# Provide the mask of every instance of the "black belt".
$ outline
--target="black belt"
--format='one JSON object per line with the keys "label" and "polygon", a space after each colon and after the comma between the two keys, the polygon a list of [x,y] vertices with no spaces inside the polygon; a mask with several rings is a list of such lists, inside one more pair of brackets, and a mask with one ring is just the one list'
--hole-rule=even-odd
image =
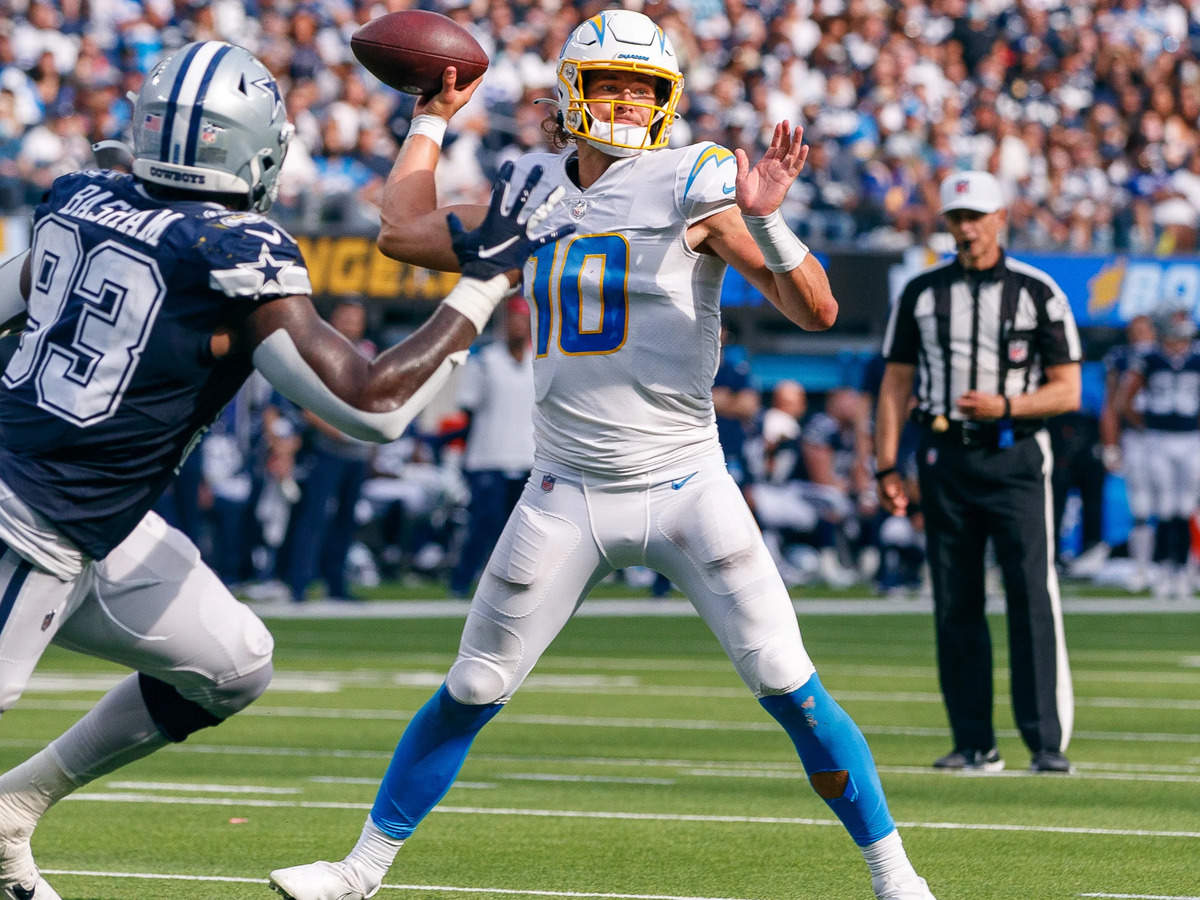
{"label": "black belt", "polygon": [[[926,430],[932,438],[955,443],[970,447],[986,447],[999,448],[1003,446],[1004,426],[996,421],[981,421],[950,419],[944,416],[936,416],[920,409],[915,409],[911,417],[914,422]],[[1008,428],[1011,433],[1011,440],[1018,440],[1031,436],[1044,427],[1043,420],[1022,420],[1008,423]]]}

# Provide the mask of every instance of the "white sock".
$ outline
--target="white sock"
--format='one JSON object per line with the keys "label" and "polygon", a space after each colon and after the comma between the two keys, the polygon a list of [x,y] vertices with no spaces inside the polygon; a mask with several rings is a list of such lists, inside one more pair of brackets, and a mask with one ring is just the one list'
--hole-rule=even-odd
{"label": "white sock", "polygon": [[103,697],[83,718],[50,744],[46,751],[55,754],[63,769],[78,787],[165,746],[169,742],[157,728],[144,702],[137,675],[133,674],[123,680]]}
{"label": "white sock", "polygon": [[371,886],[381,883],[404,841],[390,836],[381,831],[368,814],[357,843],[345,859],[347,863],[371,880]]}
{"label": "white sock", "polygon": [[78,786],[62,768],[54,754],[46,748],[0,777],[0,886],[20,885],[28,889],[33,887],[37,876],[37,871],[30,847],[30,839],[41,817],[55,802],[68,794]]}
{"label": "white sock", "polygon": [[916,873],[904,850],[898,830],[894,830],[886,836],[860,849],[867,863],[873,878],[885,876],[900,877],[916,877]]}
{"label": "white sock", "polygon": [[30,832],[39,819],[54,803],[74,790],[79,786],[62,767],[56,755],[47,748],[0,776],[0,820],[9,825],[27,826]]}

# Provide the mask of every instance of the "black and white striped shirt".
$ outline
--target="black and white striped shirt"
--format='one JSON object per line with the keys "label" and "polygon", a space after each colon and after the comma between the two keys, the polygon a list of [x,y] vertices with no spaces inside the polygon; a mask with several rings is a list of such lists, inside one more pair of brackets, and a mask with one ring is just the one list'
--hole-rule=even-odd
{"label": "black and white striped shirt", "polygon": [[969,389],[1009,397],[1034,391],[1043,383],[1045,367],[1081,362],[1081,344],[1069,302],[1054,280],[1042,271],[1003,254],[994,268],[977,271],[964,269],[957,258],[916,275],[907,284],[891,311],[881,350],[886,361],[914,365],[918,374],[916,386],[919,409],[930,415],[944,415],[952,419],[963,419],[954,402]]}

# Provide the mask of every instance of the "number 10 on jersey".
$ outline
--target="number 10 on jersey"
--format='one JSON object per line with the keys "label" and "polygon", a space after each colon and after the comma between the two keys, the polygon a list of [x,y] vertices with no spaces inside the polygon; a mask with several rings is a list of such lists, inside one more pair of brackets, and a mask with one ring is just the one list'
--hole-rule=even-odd
{"label": "number 10 on jersey", "polygon": [[626,339],[628,323],[628,278],[629,244],[621,234],[579,235],[544,247],[534,255],[531,291],[537,310],[536,357],[548,355],[552,332],[557,319],[559,349],[566,355],[591,355],[612,353],[619,349]]}

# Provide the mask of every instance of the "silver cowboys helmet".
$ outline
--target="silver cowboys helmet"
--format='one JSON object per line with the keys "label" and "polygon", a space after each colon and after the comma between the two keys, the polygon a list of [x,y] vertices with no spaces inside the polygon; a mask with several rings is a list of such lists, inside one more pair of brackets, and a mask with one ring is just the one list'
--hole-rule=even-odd
{"label": "silver cowboys helmet", "polygon": [[279,87],[267,68],[245,49],[218,40],[189,43],[153,67],[136,99],[133,114],[133,173],[146,182],[198,192],[242,195],[248,208],[266,212],[278,193],[278,175],[294,129],[288,121]]}
{"label": "silver cowboys helmet", "polygon": [[[617,8],[602,12],[586,20],[575,29],[564,44],[558,61],[556,94],[558,111],[564,128],[573,136],[590,144],[608,155],[626,157],[667,146],[671,127],[676,117],[676,108],[682,93],[683,77],[671,42],[663,30],[644,14]],[[617,100],[593,100],[586,96],[585,75],[596,70],[618,70],[654,75],[656,87],[653,101]],[[617,103],[626,106],[641,106],[651,111],[648,127],[617,123],[615,115]]]}

